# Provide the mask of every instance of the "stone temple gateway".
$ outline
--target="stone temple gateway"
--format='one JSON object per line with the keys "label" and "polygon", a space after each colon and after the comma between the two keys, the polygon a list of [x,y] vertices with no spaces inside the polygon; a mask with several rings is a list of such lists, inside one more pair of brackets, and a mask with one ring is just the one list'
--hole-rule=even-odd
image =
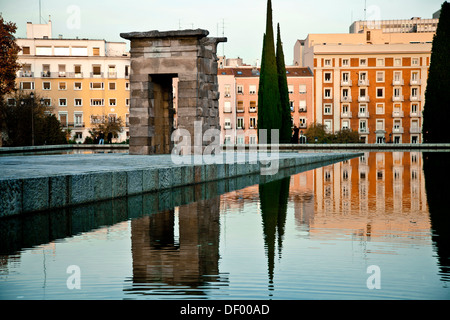
{"label": "stone temple gateway", "polygon": [[131,98],[129,122],[130,126],[130,146],[129,153],[134,155],[167,154],[171,153],[173,146],[171,135],[175,129],[173,125],[175,112],[173,101],[173,79],[178,77],[177,118],[178,129],[186,129],[190,134],[192,148],[194,144],[194,131],[195,123],[201,121],[202,135],[209,129],[220,129],[218,102],[219,97],[217,77],[217,45],[221,42],[226,42],[227,38],[209,38],[207,30],[198,29],[194,30],[133,32],[119,34],[123,38],[131,41],[131,65],[130,82]]}

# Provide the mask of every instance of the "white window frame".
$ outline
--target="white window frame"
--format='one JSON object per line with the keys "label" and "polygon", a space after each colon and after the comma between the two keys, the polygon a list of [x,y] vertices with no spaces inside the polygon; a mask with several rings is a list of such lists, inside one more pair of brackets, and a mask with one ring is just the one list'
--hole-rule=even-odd
{"label": "white window frame", "polygon": [[[74,106],[79,107],[79,106],[83,106],[83,99],[81,98],[75,98],[74,101]],[[77,100],[78,100],[82,103],[81,104],[77,104]]]}
{"label": "white window frame", "polygon": [[[67,104],[67,98],[59,98],[58,101],[58,106],[61,107],[65,107],[69,106]],[[65,101],[65,104],[60,103],[63,101]]]}
{"label": "white window frame", "polygon": [[[332,115],[333,113],[333,104],[331,103],[325,103],[323,107],[323,114],[326,115]],[[327,112],[327,110],[329,107],[329,112]]]}

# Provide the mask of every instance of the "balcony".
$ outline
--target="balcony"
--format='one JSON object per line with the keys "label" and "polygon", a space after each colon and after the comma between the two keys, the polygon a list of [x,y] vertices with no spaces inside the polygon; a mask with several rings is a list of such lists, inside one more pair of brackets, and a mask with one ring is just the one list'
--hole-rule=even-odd
{"label": "balcony", "polygon": [[402,95],[398,96],[393,96],[392,99],[393,102],[403,102],[404,100],[404,96]]}
{"label": "balcony", "polygon": [[399,80],[394,79],[392,83],[393,86],[403,86],[404,84],[404,80],[402,79],[397,79]]}
{"label": "balcony", "polygon": [[394,118],[400,117],[403,118],[404,116],[404,112],[402,111],[393,111],[392,116]]}
{"label": "balcony", "polygon": [[415,118],[420,117],[418,118],[422,117],[422,113],[420,112],[410,112],[410,117]]}
{"label": "balcony", "polygon": [[369,129],[367,128],[359,128],[358,131],[359,134],[369,134]]}
{"label": "balcony", "polygon": [[257,111],[256,107],[249,107],[249,113],[256,113]]}
{"label": "balcony", "polygon": [[108,78],[117,78],[117,72],[108,72]]}
{"label": "balcony", "polygon": [[90,75],[91,78],[103,78],[103,72],[97,73],[95,73],[91,72]]}
{"label": "balcony", "polygon": [[83,122],[62,122],[61,125],[62,128],[83,128],[85,127],[85,123]]}
{"label": "balcony", "polygon": [[352,118],[352,112],[341,112],[341,118]]}
{"label": "balcony", "polygon": [[299,110],[299,112],[307,112],[307,108],[305,105],[304,107],[300,107]]}
{"label": "balcony", "polygon": [[410,83],[411,86],[416,85],[421,85],[421,79],[412,79],[411,78]]}
{"label": "balcony", "polygon": [[358,86],[369,86],[370,83],[369,80],[365,79],[360,79],[358,82]]}
{"label": "balcony", "polygon": [[341,80],[341,86],[345,87],[346,86],[351,87],[352,85],[352,80]]}
{"label": "balcony", "polygon": [[20,72],[19,75],[20,78],[33,78],[34,76],[34,72],[28,71],[24,71],[26,72]]}
{"label": "balcony", "polygon": [[300,129],[307,129],[307,124],[305,123],[300,123],[299,126]]}
{"label": "balcony", "polygon": [[362,111],[358,112],[358,118],[369,118],[369,113],[368,111],[360,112]]}
{"label": "balcony", "polygon": [[369,96],[359,96],[358,99],[359,102],[370,102],[370,100]]}
{"label": "balcony", "polygon": [[417,102],[421,100],[420,96],[410,96],[410,101],[412,101]]}
{"label": "balcony", "polygon": [[392,133],[401,134],[405,133],[404,132],[404,128],[402,127],[394,127],[392,131]]}
{"label": "balcony", "polygon": [[416,127],[411,127],[410,129],[410,133],[413,134],[418,134],[422,133],[422,128]]}
{"label": "balcony", "polygon": [[341,102],[352,102],[352,97],[350,96],[342,96],[341,98]]}

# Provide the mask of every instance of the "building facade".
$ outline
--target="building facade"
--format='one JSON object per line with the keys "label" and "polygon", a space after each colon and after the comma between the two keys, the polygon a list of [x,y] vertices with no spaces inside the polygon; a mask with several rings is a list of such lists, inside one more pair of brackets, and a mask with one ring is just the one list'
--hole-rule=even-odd
{"label": "building facade", "polygon": [[[295,59],[302,55],[302,63],[314,70],[314,86],[315,90],[314,103],[316,121],[324,125],[329,132],[336,132],[346,128],[358,131],[362,142],[369,143],[422,143],[422,114],[434,33],[387,33],[380,29],[365,29],[363,33],[341,34],[310,34],[303,43],[297,41]],[[302,54],[297,50],[301,46]]]}
{"label": "building facade", "polygon": [[[246,66],[238,67],[226,67],[218,69],[218,78],[220,95],[219,104],[219,110],[221,125],[221,142],[225,144],[258,144],[257,135],[258,103],[258,94],[260,69],[256,67]],[[307,68],[286,66],[286,68],[291,110],[291,114],[294,125],[305,131],[308,127],[308,125],[314,122],[313,101],[313,76],[311,70]]]}
{"label": "building facade", "polygon": [[17,44],[23,49],[19,54],[19,62],[23,65],[16,78],[17,88],[26,92],[34,92],[38,97],[42,97],[47,105],[52,107],[52,111],[60,121],[63,128],[70,129],[72,139],[79,143],[84,142],[85,138],[90,136],[89,131],[98,123],[107,117],[113,119],[122,118],[124,125],[123,131],[112,142],[124,142],[128,137],[128,119],[130,99],[129,89],[130,61],[129,55],[126,49],[126,43],[118,42],[108,42],[104,40],[74,39],[65,39],[61,36],[53,39],[51,21],[46,24],[27,24],[27,38],[17,38]]}

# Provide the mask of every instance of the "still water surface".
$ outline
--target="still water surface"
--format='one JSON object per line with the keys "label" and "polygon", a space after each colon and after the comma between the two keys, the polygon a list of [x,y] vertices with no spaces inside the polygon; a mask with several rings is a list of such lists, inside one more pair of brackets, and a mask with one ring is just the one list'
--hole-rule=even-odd
{"label": "still water surface", "polygon": [[[0,254],[0,299],[287,299],[450,299],[449,255],[449,224],[446,194],[448,190],[441,182],[450,177],[444,168],[449,154],[409,152],[371,152],[362,157],[326,166],[262,185],[257,185],[179,206],[155,210],[155,200],[140,197],[137,205],[130,199],[111,204],[55,213],[45,213],[22,219],[0,220],[1,241]],[[67,273],[69,266],[78,267],[80,278],[74,278],[78,273]],[[80,289],[68,289],[79,283]]]}

